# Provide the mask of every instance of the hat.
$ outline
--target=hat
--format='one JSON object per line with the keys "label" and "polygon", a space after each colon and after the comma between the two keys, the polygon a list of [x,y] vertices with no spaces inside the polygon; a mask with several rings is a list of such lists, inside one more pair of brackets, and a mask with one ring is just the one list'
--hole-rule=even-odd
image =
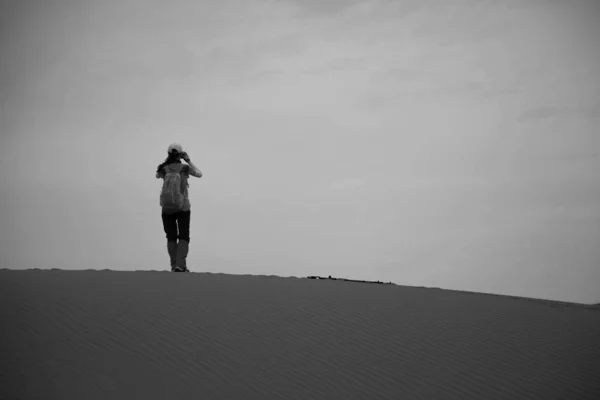
{"label": "hat", "polygon": [[177,143],[172,143],[168,148],[168,153],[170,153],[174,151],[175,150],[179,153],[183,153],[183,150],[181,144]]}

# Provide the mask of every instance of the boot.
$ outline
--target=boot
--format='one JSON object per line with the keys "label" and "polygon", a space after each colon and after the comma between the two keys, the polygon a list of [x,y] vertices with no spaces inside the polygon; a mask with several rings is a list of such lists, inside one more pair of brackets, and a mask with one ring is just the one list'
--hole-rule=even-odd
{"label": "boot", "polygon": [[177,249],[176,266],[176,270],[183,272],[188,272],[186,265],[186,259],[188,254],[189,248],[189,242],[184,240],[179,240]]}
{"label": "boot", "polygon": [[170,259],[171,271],[174,272],[176,267],[176,263],[177,251],[178,246],[177,242],[167,242],[167,246],[168,252]]}

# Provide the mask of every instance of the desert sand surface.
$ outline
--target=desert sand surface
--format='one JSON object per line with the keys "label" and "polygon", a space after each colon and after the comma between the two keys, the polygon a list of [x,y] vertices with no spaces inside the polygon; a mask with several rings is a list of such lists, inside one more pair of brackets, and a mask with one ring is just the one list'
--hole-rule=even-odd
{"label": "desert sand surface", "polygon": [[129,271],[1,270],[0,277],[2,332],[0,399],[88,400],[97,399],[423,399],[491,400],[498,399],[600,399],[600,308],[594,306],[416,287],[267,276]]}

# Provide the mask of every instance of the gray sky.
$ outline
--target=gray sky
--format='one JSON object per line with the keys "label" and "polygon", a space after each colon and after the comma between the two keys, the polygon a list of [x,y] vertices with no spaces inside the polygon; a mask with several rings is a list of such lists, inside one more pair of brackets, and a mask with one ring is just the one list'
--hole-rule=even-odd
{"label": "gray sky", "polygon": [[168,260],[158,198],[161,181],[153,176],[170,142],[181,142],[205,177],[189,181],[192,212],[189,266],[195,271],[291,276],[324,275],[582,302],[600,302],[600,80],[595,69],[600,63],[600,6],[595,1],[465,1],[217,0],[197,1],[2,1],[0,85],[1,268],[115,269],[168,269]]}

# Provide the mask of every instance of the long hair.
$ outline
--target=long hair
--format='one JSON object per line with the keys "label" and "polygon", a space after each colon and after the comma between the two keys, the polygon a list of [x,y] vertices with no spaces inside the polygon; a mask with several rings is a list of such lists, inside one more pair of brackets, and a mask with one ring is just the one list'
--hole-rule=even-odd
{"label": "long hair", "polygon": [[180,153],[175,150],[170,153],[168,153],[168,155],[164,162],[158,165],[157,169],[157,173],[165,166],[171,163],[180,163],[181,153]]}

